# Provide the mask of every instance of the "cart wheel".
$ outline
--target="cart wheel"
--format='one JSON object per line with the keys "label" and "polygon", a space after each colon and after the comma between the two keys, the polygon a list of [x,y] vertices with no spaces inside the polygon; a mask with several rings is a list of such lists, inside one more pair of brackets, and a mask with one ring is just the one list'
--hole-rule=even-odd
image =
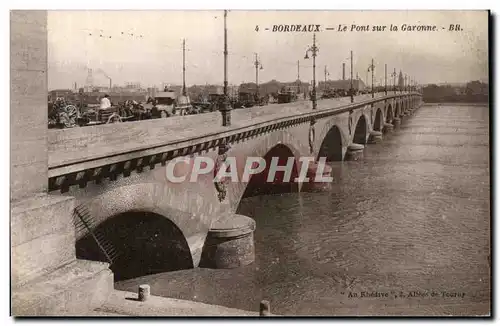
{"label": "cart wheel", "polygon": [[113,113],[108,119],[106,123],[108,124],[111,123],[115,123],[122,122],[122,120],[119,114],[115,113]]}
{"label": "cart wheel", "polygon": [[79,115],[79,111],[77,107],[73,105],[67,105],[64,109],[70,116],[74,116],[78,117]]}
{"label": "cart wheel", "polygon": [[66,105],[60,114],[60,121],[63,123],[64,127],[69,128],[74,127],[77,125],[77,121],[79,114],[78,109],[73,105]]}
{"label": "cart wheel", "polygon": [[69,116],[67,112],[61,111],[59,114],[59,121],[60,125],[61,125],[65,128],[69,128],[73,127],[73,125]]}

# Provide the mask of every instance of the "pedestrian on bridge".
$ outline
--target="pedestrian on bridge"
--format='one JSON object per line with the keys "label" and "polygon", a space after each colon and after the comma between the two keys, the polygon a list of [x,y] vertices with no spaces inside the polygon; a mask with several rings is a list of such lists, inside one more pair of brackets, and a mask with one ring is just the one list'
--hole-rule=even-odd
{"label": "pedestrian on bridge", "polygon": [[107,94],[106,93],[102,99],[101,97],[100,104],[100,109],[106,109],[111,107],[111,101],[109,99],[109,95]]}

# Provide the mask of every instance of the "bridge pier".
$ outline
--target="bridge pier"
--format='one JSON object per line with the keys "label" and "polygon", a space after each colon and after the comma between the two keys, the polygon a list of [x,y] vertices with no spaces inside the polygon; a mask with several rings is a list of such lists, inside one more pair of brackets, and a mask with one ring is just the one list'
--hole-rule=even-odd
{"label": "bridge pier", "polygon": [[373,144],[382,142],[383,138],[382,132],[378,131],[371,131],[369,137],[368,142],[369,144]]}
{"label": "bridge pier", "polygon": [[400,127],[401,123],[401,118],[397,117],[395,119],[394,117],[393,123],[394,129],[398,129]]}
{"label": "bridge pier", "polygon": [[354,143],[347,147],[346,158],[344,158],[348,161],[357,161],[362,159],[363,157],[364,145]]}
{"label": "bridge pier", "polygon": [[213,223],[208,233],[202,253],[201,260],[199,266],[204,268],[225,269],[230,269],[248,265],[254,262],[255,258],[254,239],[253,235],[256,225],[255,221],[249,217],[238,214],[229,213],[224,215],[218,220]]}
{"label": "bridge pier", "polygon": [[384,133],[392,133],[394,129],[394,125],[390,123],[385,123],[383,129]]}

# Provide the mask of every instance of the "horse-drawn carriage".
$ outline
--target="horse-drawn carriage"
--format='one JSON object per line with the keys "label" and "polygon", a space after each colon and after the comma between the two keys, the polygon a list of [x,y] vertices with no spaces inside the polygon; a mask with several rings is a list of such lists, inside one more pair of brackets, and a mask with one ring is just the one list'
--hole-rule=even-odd
{"label": "horse-drawn carriage", "polygon": [[154,98],[152,97],[148,98],[147,102],[145,106],[150,109],[151,114],[152,118],[165,118],[173,116],[181,115],[187,115],[198,114],[204,112],[206,108],[205,109],[204,103],[198,103],[198,105],[193,105],[190,100],[189,97],[184,95],[176,96],[175,92],[167,89],[165,91],[157,93]]}
{"label": "horse-drawn carriage", "polygon": [[289,88],[283,88],[278,94],[278,103],[290,103],[295,101],[298,99],[297,94],[295,91]]}
{"label": "horse-drawn carriage", "polygon": [[48,122],[49,128],[70,128],[76,126],[77,118],[80,110],[78,106],[66,101],[64,98],[58,98],[53,102],[49,102],[48,107]]}
{"label": "horse-drawn carriage", "polygon": [[115,106],[105,109],[101,109],[97,106],[93,107],[73,104],[59,97],[54,103],[49,103],[49,110],[48,114],[49,122],[49,128],[70,128],[78,126],[86,126],[104,124],[151,119],[152,117],[151,112],[139,103],[128,100]]}

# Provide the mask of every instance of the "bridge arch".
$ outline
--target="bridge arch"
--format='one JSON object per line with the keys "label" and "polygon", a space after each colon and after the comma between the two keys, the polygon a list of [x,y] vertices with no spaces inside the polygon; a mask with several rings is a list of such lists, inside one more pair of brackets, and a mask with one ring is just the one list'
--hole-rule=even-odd
{"label": "bridge arch", "polygon": [[376,131],[381,131],[383,128],[383,114],[381,109],[379,108],[378,108],[375,115],[375,119],[373,125],[373,130]]}
{"label": "bridge arch", "polygon": [[[108,220],[129,215],[146,214],[162,217],[167,220],[180,231],[187,243],[191,254],[191,259],[194,266],[198,265],[205,238],[215,214],[214,210],[219,208],[211,204],[203,188],[196,194],[181,187],[177,188],[165,183],[149,183],[141,183],[117,187],[96,195],[90,200],[79,203],[79,207],[84,206],[90,214],[93,225],[97,226],[102,224]],[[86,230],[77,231],[75,239],[79,240],[88,235]],[[190,206],[192,211],[184,209],[183,205]],[[196,209],[201,213],[193,213]]]}
{"label": "bridge arch", "polygon": [[358,120],[356,126],[354,130],[353,143],[362,144],[366,144],[367,136],[367,120],[364,114],[361,114],[361,115]]}
{"label": "bridge arch", "polygon": [[100,242],[99,247],[91,234],[87,234],[76,242],[76,253],[78,258],[90,260],[108,261],[101,247],[113,258],[109,268],[114,272],[115,281],[130,279],[146,275],[177,270],[190,269],[194,267],[190,249],[186,239],[180,229],[168,218],[159,214],[145,211],[128,211],[111,217],[98,225],[93,229],[93,233]]}
{"label": "bridge arch", "polygon": [[[299,189],[299,184],[293,181],[298,177],[299,170],[300,168],[298,158],[290,147],[282,143],[278,143],[272,147],[261,157],[265,160],[266,165],[265,170],[257,174],[252,175],[247,183],[241,198],[252,197],[252,196],[282,193],[293,192],[297,192]],[[282,171],[277,171],[272,182],[267,182],[268,177],[272,160],[277,158],[277,166],[283,166],[287,165],[288,160],[293,160],[293,165],[289,181],[284,179],[285,173]]]}
{"label": "bridge arch", "polygon": [[[241,148],[228,151],[228,156],[237,156],[236,160],[238,165],[238,175],[240,182],[233,182],[229,183],[227,193],[230,206],[232,211],[237,211],[242,198],[257,195],[257,192],[254,192],[249,188],[247,192],[247,185],[251,182],[254,175],[251,176],[248,182],[242,182],[242,178],[244,165],[237,162],[245,162],[247,157],[257,157],[264,158],[275,146],[280,145],[281,153],[288,157],[293,156],[295,162],[299,162],[300,156],[309,154],[309,148],[306,142],[297,140],[292,131],[286,130],[281,130],[268,134],[264,137],[251,140],[248,145]],[[257,182],[257,179],[252,182]]]}
{"label": "bridge arch", "polygon": [[333,125],[328,131],[323,139],[318,152],[317,161],[322,157],[326,157],[326,162],[337,161],[343,161],[343,139],[341,129],[337,125]]}

